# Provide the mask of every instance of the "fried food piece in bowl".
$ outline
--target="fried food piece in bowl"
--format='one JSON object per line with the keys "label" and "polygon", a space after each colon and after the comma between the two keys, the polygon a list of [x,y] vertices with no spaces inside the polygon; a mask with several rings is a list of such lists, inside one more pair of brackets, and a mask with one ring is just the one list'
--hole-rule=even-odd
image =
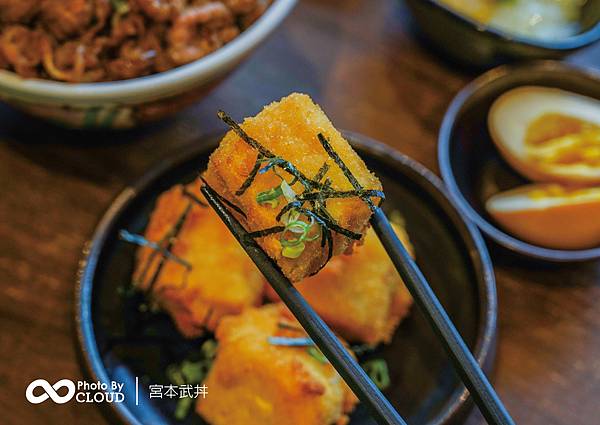
{"label": "fried food piece in bowl", "polygon": [[223,316],[239,313],[248,307],[259,305],[263,298],[264,278],[217,215],[213,209],[199,202],[199,184],[195,183],[187,187],[177,185],[159,197],[145,232],[145,238],[169,251],[173,257],[169,259],[150,247],[139,247],[133,279],[139,289],[148,293],[152,301],[171,315],[181,333],[188,337],[200,336],[205,329],[213,331]]}
{"label": "fried food piece in bowl", "polygon": [[296,340],[308,338],[306,334],[283,304],[270,304],[262,307],[249,309],[240,315],[224,318],[215,333],[219,344],[216,358],[205,382],[208,389],[208,397],[198,400],[197,412],[212,425],[317,425],[346,424],[348,420],[347,414],[353,410],[357,399],[329,362],[312,354],[317,348],[310,346],[287,346],[274,343],[273,338]]}
{"label": "fried food piece in bowl", "polygon": [[319,271],[330,257],[350,251],[354,244],[361,240],[371,216],[371,206],[378,203],[383,196],[381,183],[338,131],[334,127],[322,110],[306,95],[295,93],[265,107],[257,116],[247,119],[239,126],[224,114],[220,115],[233,130],[228,132],[210,158],[207,170],[203,176],[209,185],[244,213],[239,217],[249,232],[263,232],[255,238],[268,255],[275,260],[289,280],[296,282]]}
{"label": "fried food piece in bowl", "polygon": [[[364,244],[355,248],[353,254],[349,256],[344,255],[333,258],[321,272],[294,285],[326,323],[347,341],[375,345],[382,342],[389,343],[397,327],[410,311],[413,300],[401,278],[373,230],[369,229],[365,237]],[[406,231],[402,225],[393,223],[394,230],[410,254],[414,257],[414,251]],[[268,298],[275,301],[279,299],[277,295],[271,288],[267,287]]]}

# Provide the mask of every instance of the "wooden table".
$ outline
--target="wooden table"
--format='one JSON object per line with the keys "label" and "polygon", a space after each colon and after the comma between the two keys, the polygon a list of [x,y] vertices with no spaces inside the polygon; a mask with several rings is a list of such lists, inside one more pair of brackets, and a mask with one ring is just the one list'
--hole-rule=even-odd
{"label": "wooden table", "polygon": [[[437,171],[436,136],[444,111],[457,91],[473,76],[441,60],[414,38],[407,9],[395,0],[304,0],[283,27],[240,69],[199,104],[171,120],[142,130],[113,134],[87,134],[56,129],[2,107],[0,113],[0,422],[6,424],[30,424],[105,423],[96,407],[74,403],[59,406],[44,404],[31,408],[23,394],[28,383],[40,376],[52,382],[62,378],[82,379],[73,340],[74,326],[72,319],[75,277],[84,242],[89,238],[99,218],[118,191],[170,151],[222,127],[214,115],[217,107],[230,111],[235,118],[255,114],[264,104],[294,91],[308,92],[323,106],[338,127],[351,129],[384,141]],[[570,267],[528,267],[510,257],[494,253],[500,306],[500,336],[495,384],[517,423],[585,425],[600,423],[600,262]],[[600,65],[599,47],[578,56],[577,62]],[[483,423],[477,414],[468,423]]]}

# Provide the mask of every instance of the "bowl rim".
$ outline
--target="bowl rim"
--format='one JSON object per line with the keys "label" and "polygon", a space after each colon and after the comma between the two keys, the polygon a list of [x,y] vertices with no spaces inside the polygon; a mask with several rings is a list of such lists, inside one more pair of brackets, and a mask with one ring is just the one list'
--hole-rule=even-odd
{"label": "bowl rim", "polygon": [[[405,172],[413,175],[418,178],[422,185],[445,213],[461,236],[461,240],[466,244],[471,263],[474,267],[480,311],[479,316],[479,326],[474,347],[471,352],[487,374],[491,372],[495,359],[496,349],[498,305],[495,277],[492,261],[482,235],[475,225],[461,216],[460,211],[452,201],[442,180],[424,165],[393,148],[372,138],[350,131],[341,131],[352,145],[392,167],[400,163],[405,166]],[[450,397],[448,401],[437,416],[425,425],[444,425],[453,423],[466,414],[471,406],[471,397],[467,389],[462,384]]]}
{"label": "bowl rim", "polygon": [[487,33],[506,42],[515,43],[549,50],[566,51],[575,50],[600,40],[600,20],[590,28],[585,31],[563,39],[555,40],[541,40],[530,37],[518,35],[480,22],[474,19],[460,13],[440,0],[424,0],[438,9],[458,20],[463,24],[480,33]]}
{"label": "bowl rim", "polygon": [[[479,309],[478,326],[473,353],[476,359],[486,372],[490,372],[496,355],[497,319],[498,309],[495,277],[492,262],[483,239],[477,227],[462,217],[450,199],[443,183],[436,175],[421,164],[390,147],[372,139],[353,132],[343,132],[352,145],[389,165],[403,164],[406,171],[412,173],[423,185],[452,222],[466,246],[475,277]],[[95,229],[91,240],[85,244],[79,267],[75,289],[75,302],[74,317],[76,328],[76,343],[84,372],[95,381],[109,382],[110,380],[97,346],[92,321],[92,292],[97,263],[103,248],[112,228],[124,209],[134,202],[139,192],[169,170],[187,161],[190,157],[209,150],[214,145],[199,143],[195,143],[185,146],[152,166],[141,177],[121,191],[104,214]],[[426,425],[443,425],[451,423],[466,414],[471,406],[470,396],[467,389],[462,384],[450,396],[446,404],[437,416]],[[122,403],[109,403],[108,409],[102,409],[107,413],[127,424],[142,425],[128,408]],[[210,135],[201,138],[209,141],[215,139],[215,146],[220,137]]]}
{"label": "bowl rim", "polygon": [[25,96],[35,97],[36,100],[45,100],[67,102],[131,102],[134,97],[138,101],[146,99],[154,99],[184,91],[195,86],[200,82],[208,82],[216,71],[233,66],[269,36],[282,22],[292,10],[298,0],[274,0],[261,17],[253,24],[233,40],[209,55],[187,64],[159,73],[125,80],[91,83],[70,83],[41,79],[26,79],[11,71],[0,70],[0,93],[17,98]]}
{"label": "bowl rim", "polygon": [[441,125],[438,137],[438,163],[441,175],[448,189],[448,193],[459,210],[480,229],[483,233],[501,246],[513,252],[540,260],[561,263],[586,261],[600,258],[600,247],[580,250],[564,250],[547,248],[528,243],[505,232],[486,219],[473,208],[460,189],[454,175],[450,151],[456,122],[465,105],[474,95],[494,82],[516,73],[522,74],[532,71],[540,71],[548,73],[559,72],[565,72],[575,74],[583,78],[600,82],[600,72],[591,68],[571,65],[564,62],[546,60],[532,62],[527,64],[499,66],[483,74],[464,87],[453,99],[446,112]]}

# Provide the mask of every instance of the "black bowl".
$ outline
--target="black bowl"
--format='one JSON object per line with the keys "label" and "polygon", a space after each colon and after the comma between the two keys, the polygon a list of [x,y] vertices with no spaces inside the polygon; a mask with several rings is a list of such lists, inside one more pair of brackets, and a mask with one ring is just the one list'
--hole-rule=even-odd
{"label": "black bowl", "polygon": [[[165,369],[169,364],[180,361],[200,345],[200,340],[185,340],[179,336],[170,319],[165,314],[149,315],[138,310],[136,301],[119,295],[119,286],[129,283],[136,249],[117,240],[118,231],[124,228],[136,232],[143,231],[157,196],[174,184],[191,181],[206,166],[208,155],[215,149],[218,137],[199,142],[178,154],[164,160],[137,183],[125,189],[109,209],[98,226],[85,257],[76,294],[76,318],[79,343],[85,368],[92,380],[125,382],[125,402],[109,404],[108,412],[119,421],[131,424],[176,423],[172,418],[174,403],[168,400],[149,399],[147,383],[166,384]],[[477,229],[463,220],[446,196],[441,181],[421,165],[385,146],[359,135],[345,133],[370,168],[380,176],[386,189],[386,208],[399,210],[403,215],[416,250],[418,263],[465,340],[484,369],[489,371],[495,355],[497,304],[493,270],[485,245]],[[412,424],[448,424],[460,421],[469,410],[468,394],[455,373],[441,345],[422,314],[415,310],[400,326],[391,344],[378,353],[388,360],[393,386],[384,393]],[[359,407],[352,415],[351,425],[375,424],[364,407]],[[200,417],[191,414],[183,424],[204,424]],[[136,377],[144,377],[136,406]]]}
{"label": "black bowl", "polygon": [[584,7],[581,25],[583,32],[574,36],[559,40],[545,41],[519,36],[494,28],[487,26],[454,11],[437,0],[406,0],[422,32],[438,49],[460,63],[478,67],[490,67],[517,60],[526,59],[557,59],[600,40],[600,0],[589,0]]}
{"label": "black bowl", "polygon": [[485,201],[495,193],[529,183],[527,180],[510,167],[497,150],[490,136],[487,125],[487,116],[490,108],[495,99],[508,90],[525,85],[538,85],[563,89],[591,97],[600,100],[600,74],[593,71],[573,67],[560,62],[545,61],[528,65],[518,66],[504,66],[491,70],[477,79],[466,87],[455,97],[446,114],[439,134],[438,157],[441,174],[451,197],[463,213],[470,219],[489,237],[510,251],[538,259],[556,262],[569,262],[582,261],[600,258],[600,247],[582,250],[556,250],[533,245],[508,234],[498,228],[485,209]]}

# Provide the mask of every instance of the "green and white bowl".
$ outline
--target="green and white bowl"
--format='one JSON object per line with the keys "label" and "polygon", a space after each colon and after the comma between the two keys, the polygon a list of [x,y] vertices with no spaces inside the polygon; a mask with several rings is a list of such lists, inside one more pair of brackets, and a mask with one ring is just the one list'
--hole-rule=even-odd
{"label": "green and white bowl", "polygon": [[95,129],[99,128],[122,129],[130,128],[149,122],[158,120],[181,110],[199,99],[220,82],[278,27],[295,6],[297,0],[275,0],[260,19],[235,39],[212,54],[189,64],[158,74],[124,81],[76,84],[37,79],[25,79],[12,72],[0,70],[0,100],[33,116],[65,126],[84,129]]}

